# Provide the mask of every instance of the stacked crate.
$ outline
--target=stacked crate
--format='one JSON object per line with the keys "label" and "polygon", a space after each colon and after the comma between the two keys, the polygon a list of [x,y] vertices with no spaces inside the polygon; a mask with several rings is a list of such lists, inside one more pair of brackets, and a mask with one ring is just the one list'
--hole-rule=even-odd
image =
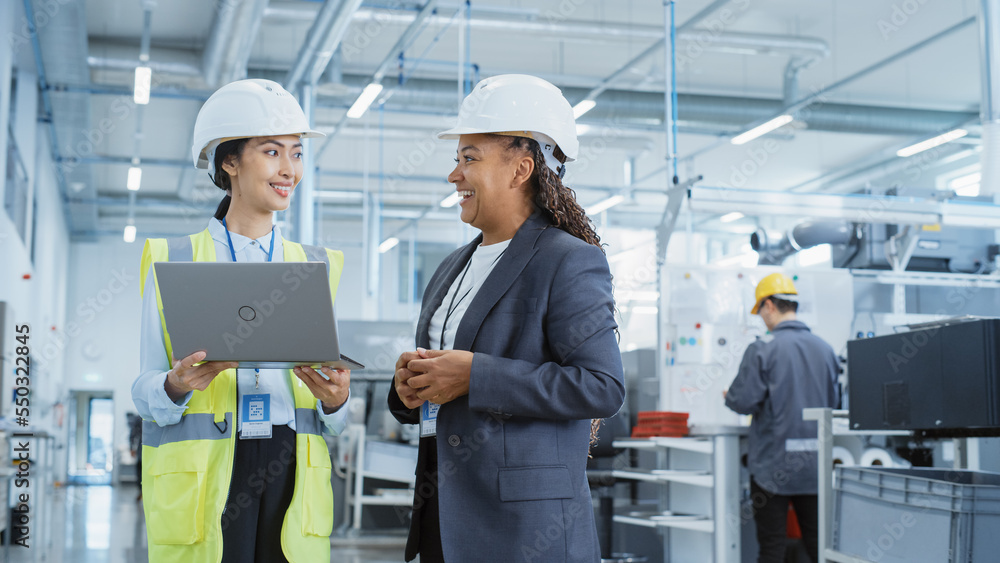
{"label": "stacked crate", "polygon": [[640,411],[638,415],[637,424],[632,430],[631,437],[636,438],[661,437],[682,437],[688,435],[688,421],[689,413],[683,412],[651,411]]}

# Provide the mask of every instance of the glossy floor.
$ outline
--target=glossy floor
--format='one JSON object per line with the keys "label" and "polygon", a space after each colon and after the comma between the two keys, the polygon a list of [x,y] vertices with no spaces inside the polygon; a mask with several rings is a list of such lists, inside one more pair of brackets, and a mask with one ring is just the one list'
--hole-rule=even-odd
{"label": "glossy floor", "polygon": [[[148,561],[145,546],[144,520],[140,503],[136,501],[137,487],[130,485],[117,486],[79,486],[57,489],[48,499],[29,524],[28,548],[17,546],[9,547],[9,561],[13,563],[144,563]],[[345,563],[395,563],[403,560],[401,539],[395,538],[376,540],[355,540],[335,538],[332,560]],[[6,560],[0,548],[0,561]]]}

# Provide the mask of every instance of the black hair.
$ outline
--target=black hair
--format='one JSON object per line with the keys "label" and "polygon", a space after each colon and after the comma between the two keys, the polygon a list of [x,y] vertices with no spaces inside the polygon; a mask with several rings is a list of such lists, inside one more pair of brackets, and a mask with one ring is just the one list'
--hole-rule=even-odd
{"label": "black hair", "polygon": [[790,312],[797,312],[798,306],[797,302],[781,299],[773,296],[769,296],[764,300],[771,300],[780,314],[784,314]]}
{"label": "black hair", "polygon": [[217,220],[222,220],[226,215],[230,206],[231,200],[231,180],[228,173],[223,170],[222,165],[228,157],[233,156],[237,165],[249,138],[242,138],[223,142],[216,148],[214,159],[214,166],[215,174],[211,178],[212,182],[226,193],[219,205],[214,215]]}

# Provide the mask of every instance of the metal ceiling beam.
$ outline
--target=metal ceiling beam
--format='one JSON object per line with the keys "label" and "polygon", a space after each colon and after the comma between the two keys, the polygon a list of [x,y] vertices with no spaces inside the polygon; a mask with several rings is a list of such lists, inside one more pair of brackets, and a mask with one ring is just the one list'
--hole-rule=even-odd
{"label": "metal ceiling beam", "polygon": [[213,27],[208,36],[208,41],[203,56],[202,67],[204,79],[207,85],[214,88],[232,81],[245,78],[247,74],[247,66],[253,43],[256,38],[269,0],[219,0],[216,7]]}
{"label": "metal ceiling beam", "polygon": [[[516,13],[482,13],[473,8],[473,16],[468,22],[473,29],[529,34],[541,40],[588,43],[612,40],[629,41],[658,40],[663,38],[663,26],[591,22],[565,19],[561,17],[527,16]],[[814,38],[783,35],[743,33],[708,33],[693,27],[678,35],[680,40],[697,42],[699,46],[709,51],[752,52],[774,55],[812,55],[825,56],[829,48],[824,41]],[[380,26],[393,25],[408,26],[416,17],[412,10],[381,10],[370,8],[358,9],[353,18],[356,24],[374,23]],[[265,11],[265,18],[289,21],[315,21],[318,16],[315,9],[304,7],[296,9],[272,7]],[[436,15],[427,19],[427,26],[438,28],[450,26],[451,17]]]}
{"label": "metal ceiling beam", "polygon": [[[424,23],[431,14],[435,12],[436,0],[428,0],[413,21],[401,35],[376,69],[367,84],[380,83],[391,64],[411,45],[423,27]],[[318,160],[332,143],[333,139],[341,130],[349,118],[345,113],[339,120],[329,134],[323,144],[316,153],[315,158]],[[384,102],[393,92],[383,92],[380,97]]]}
{"label": "metal ceiling beam", "polygon": [[[786,114],[793,114],[816,102],[824,99],[826,95],[840,88],[904,58],[917,51],[976,22],[977,17],[971,16],[911,46],[850,75],[791,104],[786,104],[779,110],[763,118],[746,125],[742,131],[746,131]],[[682,160],[692,159],[713,149],[729,141],[731,137],[726,136],[719,139],[693,152],[683,156]]]}
{"label": "metal ceiling beam", "polygon": [[285,89],[294,92],[302,81],[314,84],[325,69],[334,52],[338,47],[362,0],[326,0],[315,16],[314,21],[299,52],[294,65],[289,71],[284,81]]}
{"label": "metal ceiling beam", "polygon": [[[36,26],[36,15],[32,0],[23,0],[26,27],[29,33],[42,104],[42,114],[38,119],[49,128],[48,138],[51,157],[58,164],[53,170],[61,200],[66,201],[69,183],[82,183],[86,193],[94,193],[89,168],[84,169],[67,163],[62,147],[69,147],[70,156],[83,141],[77,136],[90,130],[90,101],[82,94],[51,92],[48,87],[49,80],[60,81],[86,82],[90,77],[85,63],[86,51],[86,34],[82,4],[67,4],[48,18],[48,24],[40,31]],[[78,206],[66,204],[63,208],[68,230],[92,228],[97,218],[97,206]]]}

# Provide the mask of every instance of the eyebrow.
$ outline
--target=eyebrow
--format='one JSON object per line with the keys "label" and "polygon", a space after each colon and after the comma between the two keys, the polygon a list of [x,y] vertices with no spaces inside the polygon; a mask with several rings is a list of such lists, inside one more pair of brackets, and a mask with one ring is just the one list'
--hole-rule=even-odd
{"label": "eyebrow", "polygon": [[467,150],[471,150],[479,152],[481,152],[479,148],[473,145],[468,145],[466,146],[461,148],[456,152],[460,153]]}
{"label": "eyebrow", "polygon": [[[269,144],[273,144],[283,148],[285,147],[285,144],[273,139],[267,139],[259,144],[258,146],[261,146]],[[302,142],[298,142],[294,144],[293,143],[292,148],[298,148],[302,147]]]}

